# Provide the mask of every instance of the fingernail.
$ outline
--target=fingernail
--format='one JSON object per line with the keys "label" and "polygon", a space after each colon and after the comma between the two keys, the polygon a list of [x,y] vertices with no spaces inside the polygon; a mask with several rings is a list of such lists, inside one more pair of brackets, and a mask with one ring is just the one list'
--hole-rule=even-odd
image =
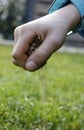
{"label": "fingernail", "polygon": [[26,63],[26,69],[27,69],[31,71],[35,70],[37,65],[36,65],[34,61],[30,61]]}

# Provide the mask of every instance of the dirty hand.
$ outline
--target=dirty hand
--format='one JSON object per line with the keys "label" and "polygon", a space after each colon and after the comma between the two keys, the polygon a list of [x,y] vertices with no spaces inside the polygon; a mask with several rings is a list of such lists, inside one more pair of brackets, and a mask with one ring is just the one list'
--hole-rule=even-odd
{"label": "dirty hand", "polygon": [[[38,69],[44,65],[47,61],[48,59],[53,53],[54,52],[60,48],[64,42],[66,38],[67,34],[72,28],[76,26],[76,25],[79,21],[79,19],[78,19],[78,22],[76,18],[78,18],[80,18],[79,13],[78,13],[76,8],[71,4],[51,14],[45,16],[41,18],[30,22],[23,25],[17,27],[14,32],[14,45],[12,55],[12,60],[14,64],[25,69],[29,71],[34,71]],[[30,44],[32,43],[36,36],[39,36],[42,40],[42,44],[29,56],[28,57],[28,52]],[[74,12],[71,18],[66,18],[73,12]],[[67,11],[67,15],[66,13]]]}

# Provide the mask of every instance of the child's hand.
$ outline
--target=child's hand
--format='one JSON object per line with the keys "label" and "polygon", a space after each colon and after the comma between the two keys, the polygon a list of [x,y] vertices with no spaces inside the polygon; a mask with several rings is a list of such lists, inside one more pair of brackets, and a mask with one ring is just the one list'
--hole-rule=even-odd
{"label": "child's hand", "polygon": [[[15,29],[14,36],[15,41],[14,42],[14,47],[12,55],[14,64],[23,68],[30,71],[34,71],[38,69],[44,65],[47,61],[50,56],[57,50],[61,47],[65,40],[67,35],[67,32],[71,30],[72,28],[76,26],[76,25],[79,21],[80,17],[78,12],[76,8],[72,5],[69,5],[51,14],[41,18],[28,23],[20,26]],[[41,38],[43,42],[42,43],[35,51],[32,55],[28,56],[27,53],[30,45],[36,36],[42,37]],[[68,19],[68,15],[72,14],[73,10],[75,12],[77,12],[70,17]],[[66,11],[68,11],[68,14],[66,14]],[[76,17],[79,18],[77,21]],[[71,9],[72,6],[72,11]]]}

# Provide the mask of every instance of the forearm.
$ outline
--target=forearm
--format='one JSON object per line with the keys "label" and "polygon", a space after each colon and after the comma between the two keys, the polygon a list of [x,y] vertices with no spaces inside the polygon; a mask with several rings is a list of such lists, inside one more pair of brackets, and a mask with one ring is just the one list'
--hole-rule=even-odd
{"label": "forearm", "polygon": [[66,27],[69,27],[67,28],[67,32],[68,32],[74,29],[79,23],[81,18],[80,17],[79,11],[77,9],[73,4],[69,4],[64,7],[54,12],[54,14],[55,12],[57,16],[57,12],[60,16],[61,14],[62,21],[63,19],[66,23]]}

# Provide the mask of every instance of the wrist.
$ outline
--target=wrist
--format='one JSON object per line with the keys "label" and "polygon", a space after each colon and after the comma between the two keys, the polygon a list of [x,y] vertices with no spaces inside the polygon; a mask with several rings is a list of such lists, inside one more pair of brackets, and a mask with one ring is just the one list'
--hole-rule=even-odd
{"label": "wrist", "polygon": [[79,11],[77,9],[73,4],[67,4],[69,5],[65,6],[62,8],[54,12],[57,14],[58,12],[58,14],[61,18],[61,19],[66,25],[66,27],[67,33],[75,28],[79,23],[81,18],[80,17]]}
{"label": "wrist", "polygon": [[72,30],[77,26],[80,21],[80,15],[77,9],[73,4],[70,4],[68,5],[63,8],[62,7],[62,12],[64,15],[63,14],[64,18],[68,21],[66,22],[68,26],[68,32]]}

